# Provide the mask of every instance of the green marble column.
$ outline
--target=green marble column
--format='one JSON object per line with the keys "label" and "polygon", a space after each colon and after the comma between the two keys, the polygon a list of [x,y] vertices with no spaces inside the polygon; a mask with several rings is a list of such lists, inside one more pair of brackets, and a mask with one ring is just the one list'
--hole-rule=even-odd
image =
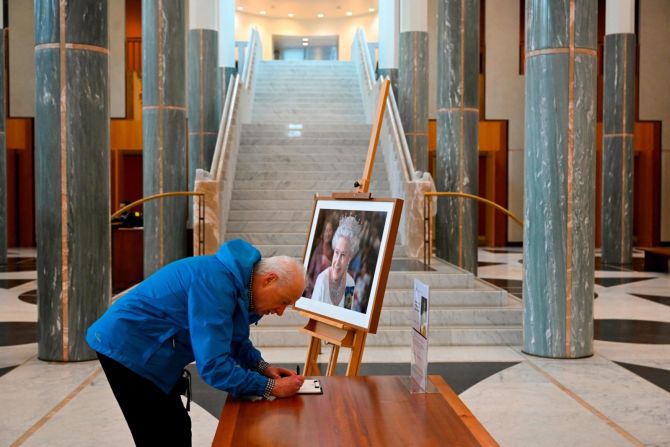
{"label": "green marble column", "polygon": [[398,84],[398,107],[411,156],[416,170],[423,171],[428,171],[428,149],[427,142],[428,120],[428,33],[424,31],[408,31],[400,33]]}
{"label": "green marble column", "polygon": [[[142,0],[143,62],[143,196],[187,190],[186,116],[185,53],[185,4],[181,1],[155,0]],[[188,200],[184,197],[172,197],[144,203],[144,273],[146,277],[167,263],[187,256],[187,236]]]}
{"label": "green marble column", "polygon": [[[478,195],[479,72],[480,0],[438,0],[438,78],[436,176],[436,187],[438,191],[459,192]],[[478,227],[478,202],[462,198],[439,198],[438,203],[436,230],[436,255],[475,274],[477,273]]]}
{"label": "green marble column", "polygon": [[7,239],[8,235],[7,230],[8,223],[7,208],[7,176],[6,153],[6,131],[5,108],[5,56],[5,40],[4,38],[5,32],[4,28],[0,28],[0,129],[0,264],[7,264]]}
{"label": "green marble column", "polygon": [[618,33],[605,35],[604,54],[603,130],[602,208],[602,262],[608,264],[631,264],[632,258],[634,140],[635,70],[635,34]]}
{"label": "green marble column", "polygon": [[188,103],[189,147],[189,189],[193,190],[196,169],[204,169],[209,171],[215,147],[219,126],[220,116],[217,117],[217,98],[220,90],[217,84],[218,34],[216,30],[202,29],[190,29],[189,34],[188,67]]}
{"label": "green marble column", "polygon": [[593,306],[594,260],[596,92],[597,0],[529,0],[526,4],[525,150],[524,257],[523,261],[524,351],[534,355],[557,358],[575,358],[593,355]]}
{"label": "green marble column", "polygon": [[108,306],[111,292],[110,205],[110,130],[110,116],[108,86],[108,1],[66,0],[36,0],[35,5],[35,45],[36,109],[35,124],[36,150],[35,159],[38,308],[38,358],[51,361],[74,361],[95,359],[95,354],[85,342],[85,332]]}

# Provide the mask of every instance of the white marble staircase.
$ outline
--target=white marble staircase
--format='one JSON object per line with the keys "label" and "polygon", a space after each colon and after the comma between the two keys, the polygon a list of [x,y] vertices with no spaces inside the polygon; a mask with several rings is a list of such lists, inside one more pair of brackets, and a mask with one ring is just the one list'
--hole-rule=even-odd
{"label": "white marble staircase", "polygon": [[[363,170],[371,129],[365,121],[357,77],[353,64],[346,62],[307,62],[263,61],[258,67],[251,123],[243,126],[225,240],[242,238],[256,245],[264,256],[280,254],[302,258],[315,193],[326,195],[334,191],[349,191]],[[432,272],[416,272],[418,262],[404,259],[404,247],[397,245],[394,251],[394,263],[387,287],[378,333],[368,337],[368,346],[409,346],[413,280],[416,276],[431,286],[431,345],[517,345],[521,343],[521,305],[505,292],[477,280],[473,275],[435,259]],[[260,347],[306,346],[308,338],[297,330],[305,321],[297,312],[289,311],[281,318],[274,316],[264,318],[258,326],[252,328],[252,341]],[[374,197],[390,196],[383,159],[378,151],[371,188]]]}

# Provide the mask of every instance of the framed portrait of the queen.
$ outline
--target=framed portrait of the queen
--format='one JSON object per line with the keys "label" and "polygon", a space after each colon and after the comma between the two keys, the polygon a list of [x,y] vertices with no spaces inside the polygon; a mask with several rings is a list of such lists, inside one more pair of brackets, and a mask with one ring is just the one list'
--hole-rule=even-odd
{"label": "framed portrait of the queen", "polygon": [[305,250],[304,263],[306,274],[306,286],[302,296],[294,306],[298,309],[324,316],[343,323],[375,333],[377,328],[393,252],[403,202],[399,199],[353,200],[337,200],[330,198],[316,198],[315,205]]}

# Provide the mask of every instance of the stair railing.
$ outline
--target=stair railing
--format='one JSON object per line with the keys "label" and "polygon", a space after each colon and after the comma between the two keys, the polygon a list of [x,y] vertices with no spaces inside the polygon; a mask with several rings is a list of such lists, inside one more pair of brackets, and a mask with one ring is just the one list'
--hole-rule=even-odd
{"label": "stair railing", "polygon": [[[379,148],[383,154],[392,196],[404,199],[405,203],[401,219],[399,233],[401,243],[406,246],[408,256],[419,258],[422,254],[424,242],[420,228],[423,224],[423,193],[435,190],[434,183],[429,173],[423,173],[415,171],[394,95],[391,88],[388,97],[379,140]],[[376,79],[368,46],[363,28],[358,28],[352,46],[352,59],[359,75],[359,84],[364,103],[367,121],[372,122],[384,78]]]}
{"label": "stair railing", "polygon": [[[242,124],[250,121],[257,65],[262,57],[262,48],[258,31],[255,27],[251,29],[243,75],[238,74],[230,79],[220,122],[214,154],[209,171],[197,168],[194,191],[203,195],[198,198],[207,198],[204,205],[205,213],[204,221],[194,223],[194,234],[204,234],[205,246],[203,251],[207,254],[214,254],[223,242],[226,231],[227,218],[229,213]],[[194,202],[194,208],[200,206],[197,198]],[[203,224],[204,229],[197,228]]]}

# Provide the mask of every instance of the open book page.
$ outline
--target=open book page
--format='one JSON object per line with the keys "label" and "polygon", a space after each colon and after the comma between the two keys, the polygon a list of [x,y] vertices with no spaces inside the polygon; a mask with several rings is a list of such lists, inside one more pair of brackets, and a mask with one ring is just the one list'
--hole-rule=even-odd
{"label": "open book page", "polygon": [[304,383],[299,390],[297,394],[323,394],[323,390],[321,387],[320,381],[317,379],[305,379]]}

